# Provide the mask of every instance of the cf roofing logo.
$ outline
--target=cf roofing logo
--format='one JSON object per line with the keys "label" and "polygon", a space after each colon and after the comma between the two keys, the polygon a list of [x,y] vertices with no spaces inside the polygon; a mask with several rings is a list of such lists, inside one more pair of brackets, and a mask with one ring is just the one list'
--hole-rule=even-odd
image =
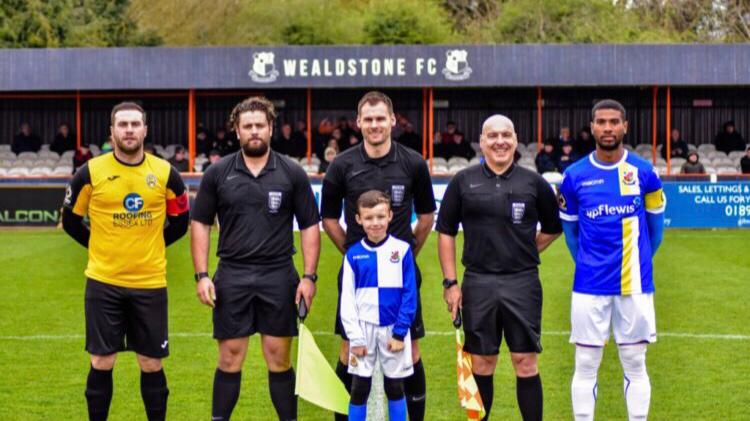
{"label": "cf roofing logo", "polygon": [[136,193],[130,193],[124,198],[123,203],[124,208],[129,212],[135,213],[141,210],[143,206],[144,202],[140,195]]}
{"label": "cf roofing logo", "polygon": [[268,83],[273,82],[278,78],[279,74],[275,67],[274,60],[275,56],[273,52],[268,51],[266,52],[257,52],[253,54],[253,60],[252,67],[248,74],[254,82],[261,83]]}

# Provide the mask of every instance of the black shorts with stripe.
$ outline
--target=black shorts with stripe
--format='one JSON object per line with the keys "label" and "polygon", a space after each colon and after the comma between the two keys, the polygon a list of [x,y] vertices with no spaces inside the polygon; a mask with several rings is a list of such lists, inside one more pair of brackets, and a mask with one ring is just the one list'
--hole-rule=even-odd
{"label": "black shorts with stripe", "polygon": [[94,355],[107,355],[123,351],[133,351],[144,356],[154,358],[166,358],[169,354],[167,288],[148,289],[126,288],[97,281],[89,278],[86,285],[85,298],[86,342],[86,351]]}
{"label": "black shorts with stripe", "polygon": [[542,352],[541,341],[542,289],[537,268],[527,271],[511,274],[489,274],[466,271],[462,283],[463,324],[465,336],[464,350],[472,354],[483,355],[497,355],[504,336],[509,351],[517,353],[538,353]]}

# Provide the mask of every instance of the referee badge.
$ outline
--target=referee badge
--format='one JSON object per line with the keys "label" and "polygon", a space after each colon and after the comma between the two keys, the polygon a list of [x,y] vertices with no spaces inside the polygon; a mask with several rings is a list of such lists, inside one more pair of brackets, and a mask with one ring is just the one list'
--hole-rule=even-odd
{"label": "referee badge", "polygon": [[514,224],[520,224],[525,214],[525,203],[521,202],[513,202],[511,210],[511,219]]}
{"label": "referee badge", "polygon": [[391,198],[393,206],[400,206],[403,204],[405,193],[405,185],[391,185]]}
{"label": "referee badge", "polygon": [[282,200],[282,192],[274,191],[270,191],[268,194],[268,209],[270,213],[278,213],[281,206]]}

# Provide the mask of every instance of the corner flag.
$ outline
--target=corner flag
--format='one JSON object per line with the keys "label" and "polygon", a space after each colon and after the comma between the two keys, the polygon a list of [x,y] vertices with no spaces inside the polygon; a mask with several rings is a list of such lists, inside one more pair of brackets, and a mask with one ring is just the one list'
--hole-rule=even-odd
{"label": "corner flag", "polygon": [[459,312],[454,322],[456,329],[457,363],[457,371],[458,393],[461,407],[465,409],[467,413],[467,419],[470,421],[481,420],[486,415],[482,400],[475,380],[472,373],[471,355],[463,351],[460,328],[461,324],[461,317]]}
{"label": "corner flag", "polygon": [[303,298],[300,302],[300,319],[298,343],[298,351],[296,369],[296,379],[295,394],[308,401],[325,409],[342,414],[348,414],[350,397],[344,386],[318,347],[312,334],[303,323],[306,312]]}

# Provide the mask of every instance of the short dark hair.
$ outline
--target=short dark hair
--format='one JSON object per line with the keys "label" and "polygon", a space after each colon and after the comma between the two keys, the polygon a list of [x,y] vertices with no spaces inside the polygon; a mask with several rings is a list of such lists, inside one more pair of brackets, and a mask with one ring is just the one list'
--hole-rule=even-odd
{"label": "short dark hair", "polygon": [[115,105],[111,112],[111,125],[114,126],[115,122],[115,116],[117,112],[130,110],[139,111],[142,115],[142,121],[145,126],[147,122],[146,112],[138,103],[130,101],[125,101]]}
{"label": "short dark hair", "polygon": [[361,112],[362,108],[366,103],[372,106],[376,105],[381,102],[385,104],[390,114],[394,114],[393,104],[390,98],[385,94],[381,92],[377,91],[370,91],[365,94],[360,100],[358,104],[357,109],[358,114]]}
{"label": "short dark hair", "polygon": [[246,112],[257,111],[265,113],[267,122],[272,125],[276,118],[275,108],[272,102],[266,98],[261,96],[254,96],[246,99],[236,105],[230,115],[230,119],[229,123],[231,127],[236,129],[238,127],[241,114]]}
{"label": "short dark hair", "polygon": [[599,101],[595,103],[592,109],[591,114],[592,121],[594,121],[596,111],[604,109],[618,110],[621,114],[622,121],[627,121],[626,111],[623,105],[619,102],[615,100],[611,99],[605,99]]}
{"label": "short dark hair", "polygon": [[363,208],[371,209],[380,204],[386,204],[390,210],[391,204],[391,200],[389,196],[385,193],[379,190],[370,190],[365,192],[360,195],[357,201],[357,213],[359,213],[359,210]]}

